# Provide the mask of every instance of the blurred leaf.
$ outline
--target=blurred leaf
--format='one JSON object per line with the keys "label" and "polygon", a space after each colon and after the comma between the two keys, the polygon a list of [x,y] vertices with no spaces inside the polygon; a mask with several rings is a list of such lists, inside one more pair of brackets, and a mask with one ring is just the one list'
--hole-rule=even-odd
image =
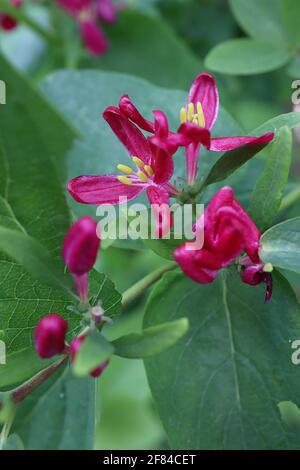
{"label": "blurred leaf", "polygon": [[285,24],[286,34],[289,36],[290,42],[296,46],[298,46],[300,41],[299,19],[300,15],[300,2],[293,0],[281,0],[283,12],[283,16]]}
{"label": "blurred leaf", "polygon": [[251,3],[247,0],[229,0],[230,7],[236,19],[242,28],[251,36],[255,38],[266,40],[270,42],[285,42],[287,39],[287,34],[283,20],[282,9],[282,4],[287,0],[251,0]]}
{"label": "blurred leaf", "polygon": [[124,357],[136,359],[149,357],[159,353],[175,344],[181,337],[185,335],[188,330],[188,321],[185,317],[175,321],[174,321],[161,324],[154,327],[147,328],[140,334],[132,334],[116,339],[113,343],[115,350],[115,354]]}
{"label": "blurred leaf", "polygon": [[[89,58],[81,64],[85,68],[98,68],[125,73],[142,77],[158,85],[178,89],[188,87],[192,80],[201,70],[202,66],[199,60],[165,22],[157,15],[148,15],[131,9],[127,9],[121,13],[117,23],[108,27],[107,32],[111,45],[109,53],[97,60]],[[155,66],[152,64],[155,56]]]}
{"label": "blurred leaf", "polygon": [[295,444],[284,428],[276,404],[289,398],[299,406],[298,383],[299,379],[291,360],[290,338],[298,338],[300,333],[300,309],[299,304],[287,282],[282,276],[274,273],[274,292],[270,304],[264,304],[264,286],[249,286],[242,283],[238,275],[230,271],[227,276],[220,275],[216,281],[209,285],[197,284],[180,273],[168,273],[154,288],[147,304],[144,320],[145,328],[184,316],[188,317],[190,325],[188,335],[175,344],[171,349],[145,361],[147,376],[159,412],[173,449],[276,449],[291,449]]}
{"label": "blurred leaf", "polygon": [[12,451],[19,450],[24,450],[24,445],[20,437],[16,434],[10,434],[4,444],[3,449],[4,450],[14,450]]}
{"label": "blurred leaf", "polygon": [[[298,79],[300,75],[300,56],[296,56],[288,65],[286,70],[287,70],[288,75],[293,78]],[[300,6],[300,3],[299,4]]]}
{"label": "blurred leaf", "polygon": [[0,392],[0,424],[3,424],[8,420],[14,409],[14,405],[9,393],[6,393]]}
{"label": "blurred leaf", "polygon": [[75,359],[73,366],[73,370],[74,374],[78,377],[83,377],[87,375],[104,362],[113,354],[114,350],[113,345],[109,342],[97,331],[94,331],[88,334],[79,351]]}
{"label": "blurred leaf", "polygon": [[283,401],[285,402],[280,402],[278,405],[281,415],[283,421],[290,430],[295,432],[295,431],[299,432],[300,430],[300,409],[293,403],[289,401]]}
{"label": "blurred leaf", "polygon": [[261,245],[260,254],[261,259],[266,263],[270,263],[276,267],[300,273],[300,252],[299,248],[300,244],[300,217],[291,219],[276,225],[272,227],[263,234],[260,241]]}
{"label": "blurred leaf", "polygon": [[148,238],[150,239],[144,239],[143,241],[147,248],[151,249],[152,251],[163,258],[170,260],[173,260],[173,253],[176,247],[180,246],[184,241],[183,239],[173,239],[175,238],[166,239],[162,238],[158,239],[154,239]]}
{"label": "blurred leaf", "polygon": [[281,67],[289,61],[291,57],[287,48],[281,43],[276,44],[256,39],[242,38],[240,39],[233,39],[225,42],[218,45],[210,51],[205,60],[205,66],[212,71],[233,75],[247,75],[263,73],[271,71]]}
{"label": "blurred leaf", "polygon": [[250,202],[249,213],[252,218],[258,227],[262,230],[271,225],[279,210],[284,192],[288,179],[292,156],[292,135],[291,130],[287,127],[283,127],[278,130],[274,141],[270,143],[267,149],[267,157],[264,170],[261,176],[255,185]]}

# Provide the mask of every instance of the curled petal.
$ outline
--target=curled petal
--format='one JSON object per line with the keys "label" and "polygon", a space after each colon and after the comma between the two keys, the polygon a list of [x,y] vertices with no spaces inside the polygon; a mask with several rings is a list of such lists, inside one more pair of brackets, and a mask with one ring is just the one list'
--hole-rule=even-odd
{"label": "curled petal", "polygon": [[97,0],[97,9],[99,18],[106,23],[111,24],[115,23],[116,22],[118,17],[117,14],[117,9],[112,0]]}
{"label": "curled petal", "polygon": [[108,49],[108,42],[105,35],[101,29],[94,20],[88,20],[86,21],[80,22],[79,27],[80,25],[80,30],[83,42],[87,50],[92,54],[97,56],[102,55],[106,53]]}
{"label": "curled petal", "polygon": [[241,275],[242,281],[252,286],[255,286],[263,282],[266,284],[265,303],[267,303],[271,300],[273,288],[273,282],[272,275],[263,271],[263,264],[254,264],[256,265],[249,266],[244,269]]}
{"label": "curled petal", "polygon": [[210,150],[220,152],[233,150],[237,148],[242,146],[249,145],[266,144],[273,140],[275,134],[271,132],[259,137],[251,136],[240,136],[217,138],[212,138],[211,143]]}
{"label": "curled petal", "polygon": [[175,249],[174,254],[173,253],[174,258],[180,266],[183,272],[189,277],[195,281],[202,284],[208,284],[214,281],[219,271],[222,267],[221,261],[212,253],[205,249],[199,251],[195,251],[187,250],[184,243],[183,245]]}
{"label": "curled petal", "polygon": [[153,112],[154,116],[155,130],[155,135],[159,138],[163,140],[168,138],[169,133],[169,129],[168,120],[166,116],[162,111],[158,110],[154,111]]}
{"label": "curled petal", "polygon": [[156,235],[160,238],[169,233],[172,223],[172,219],[169,207],[169,195],[167,191],[161,186],[156,185],[152,185],[147,187],[147,196],[151,205],[155,217],[156,223]]}
{"label": "curled petal", "polygon": [[178,130],[177,134],[169,138],[176,138],[180,146],[185,146],[191,143],[196,143],[203,144],[206,148],[210,149],[211,140],[210,133],[210,129],[201,127],[190,122],[185,123],[181,124]]}
{"label": "curled petal", "polygon": [[85,204],[120,204],[120,198],[127,198],[129,201],[135,198],[142,192],[144,188],[143,184],[133,184],[129,185],[121,183],[115,175],[105,175],[101,176],[80,176],[73,179],[68,183],[67,188],[72,197],[78,202]]}
{"label": "curled petal", "polygon": [[216,214],[219,209],[224,206],[231,206],[234,198],[234,194],[232,188],[227,186],[220,189],[211,200],[208,205],[205,211],[204,217],[205,221],[205,236],[206,242],[209,246],[213,248],[215,244],[215,237],[217,222],[216,218]]}
{"label": "curled petal", "polygon": [[205,119],[205,124],[208,129],[212,128],[217,118],[219,106],[219,99],[218,92],[215,80],[213,76],[205,72],[197,76],[193,82],[189,92],[188,103],[193,103],[196,108],[197,102],[201,103]]}
{"label": "curled petal", "polygon": [[154,124],[144,118],[132,102],[128,95],[123,95],[120,100],[119,103],[119,107],[123,114],[136,124],[142,129],[148,132],[153,133],[154,133]]}
{"label": "curled petal", "polygon": [[118,108],[111,106],[104,111],[103,116],[110,126],[113,131],[119,139],[127,149],[130,155],[139,157],[144,163],[149,164],[151,159],[151,153],[150,146],[146,138],[138,128],[126,117],[123,114]]}
{"label": "curled petal", "polygon": [[158,184],[162,184],[168,182],[173,175],[174,171],[174,165],[172,156],[165,149],[158,145],[154,144],[151,138],[149,140],[151,148],[152,154],[151,166],[154,172],[154,179],[153,177],[154,182]]}

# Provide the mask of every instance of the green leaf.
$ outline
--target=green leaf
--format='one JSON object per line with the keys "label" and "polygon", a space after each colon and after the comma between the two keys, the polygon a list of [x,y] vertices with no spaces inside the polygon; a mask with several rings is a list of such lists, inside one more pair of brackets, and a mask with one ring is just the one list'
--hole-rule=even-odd
{"label": "green leaf", "polygon": [[233,75],[247,75],[263,73],[271,71],[281,67],[287,63],[291,57],[291,55],[287,48],[281,43],[276,44],[256,39],[242,38],[229,40],[216,46],[210,51],[205,60],[205,66],[212,71]]}
{"label": "green leaf", "polygon": [[202,184],[204,187],[216,182],[222,181],[228,177],[243,165],[254,156],[260,152],[268,144],[264,143],[259,143],[261,144],[247,145],[243,146],[234,150],[224,153],[220,159],[214,164],[209,173]]}
{"label": "green leaf", "polygon": [[120,355],[118,356],[134,359],[147,358],[159,353],[172,346],[187,333],[189,324],[187,318],[182,318],[178,320],[161,324],[156,326],[147,328],[140,334],[135,333],[124,336],[112,341],[115,348],[115,354]]}
{"label": "green leaf", "polygon": [[285,4],[286,0],[253,0],[250,2],[246,0],[229,0],[230,7],[236,19],[241,27],[252,37],[267,40],[271,42],[275,41],[280,42],[285,42],[287,39],[287,35],[283,19],[281,2]]}
{"label": "green leaf", "polygon": [[71,283],[67,277],[63,275],[63,271],[59,270],[49,252],[45,249],[43,245],[32,237],[20,231],[13,230],[0,226],[0,249],[17,262],[23,266],[34,279],[46,285],[56,288],[65,289],[70,295],[74,295],[71,291]]}
{"label": "green leaf", "polygon": [[74,374],[78,377],[83,377],[87,375],[104,362],[113,354],[114,350],[113,345],[104,338],[99,332],[95,330],[88,335],[82,345],[76,357],[74,362],[73,369]]}
{"label": "green leaf", "polygon": [[94,441],[95,419],[95,380],[91,378],[78,379],[74,377],[68,366],[63,372],[58,374],[51,380],[45,383],[23,402],[18,407],[18,412],[13,429],[23,440],[26,450],[92,450]]}
{"label": "green leaf", "polygon": [[291,130],[287,127],[283,127],[277,131],[275,139],[267,148],[267,155],[265,167],[261,176],[255,185],[250,202],[249,213],[252,218],[260,229],[262,230],[269,226],[278,213],[284,192],[288,179],[292,156],[292,135]]}
{"label": "green leaf", "polygon": [[270,263],[276,267],[300,273],[300,253],[299,249],[300,241],[300,217],[296,217],[274,226],[265,232],[261,238],[260,244],[261,242],[260,257],[266,263]]}
{"label": "green leaf", "polygon": [[221,275],[211,285],[200,285],[190,280],[180,273],[173,272],[167,274],[153,290],[146,308],[144,323],[146,328],[184,316],[188,317],[190,326],[188,334],[174,345],[170,350],[145,361],[149,383],[172,449],[285,449],[293,447],[293,443],[283,425],[277,405],[281,401],[290,400],[299,406],[299,378],[291,361],[292,351],[290,339],[300,338],[300,306],[287,281],[275,272],[273,298],[269,304],[264,304],[264,285],[253,287],[242,283],[238,275],[230,271],[226,277]]}
{"label": "green leaf", "polygon": [[[190,49],[158,15],[148,15],[132,9],[128,9],[120,14],[120,18],[116,24],[107,28],[111,46],[109,53],[97,60],[89,58],[81,65],[85,68],[99,68],[142,77],[158,85],[176,89],[187,88],[195,76],[201,71],[202,65],[199,59],[192,53]],[[155,51],[155,68],[153,64],[153,51]]]}
{"label": "green leaf", "polygon": [[14,405],[10,396],[9,393],[4,393],[0,392],[0,424],[3,424],[8,420],[14,409]]}
{"label": "green leaf", "polygon": [[298,46],[300,41],[299,21],[300,13],[300,4],[298,1],[290,0],[281,0],[282,4],[283,13],[283,17],[285,24],[286,33],[287,33],[289,37],[289,41],[296,46]]}
{"label": "green leaf", "polygon": [[300,125],[300,112],[291,112],[289,113],[282,114],[271,119],[267,121],[258,127],[251,131],[250,135],[261,135],[267,132],[271,132],[272,131],[276,132],[279,128],[287,126],[290,130]]}
{"label": "green leaf", "polygon": [[10,434],[5,442],[3,446],[3,450],[24,450],[24,445],[20,437],[16,434]]}

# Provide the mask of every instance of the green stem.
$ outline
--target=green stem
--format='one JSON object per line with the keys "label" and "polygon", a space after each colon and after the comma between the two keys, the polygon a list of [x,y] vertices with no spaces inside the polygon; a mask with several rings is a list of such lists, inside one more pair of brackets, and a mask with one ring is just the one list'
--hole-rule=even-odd
{"label": "green stem", "polygon": [[6,13],[10,15],[18,21],[24,24],[34,31],[49,43],[59,43],[58,39],[55,35],[44,29],[37,23],[33,20],[25,13],[24,13],[23,9],[14,7],[8,4],[6,0],[0,0],[0,12]]}
{"label": "green stem", "polygon": [[132,286],[127,290],[123,293],[122,304],[123,308],[126,308],[139,297],[143,294],[145,290],[161,278],[163,274],[174,269],[178,266],[177,263],[170,263],[172,264],[165,265],[156,270],[149,274]]}
{"label": "green stem", "polygon": [[300,198],[300,187],[298,187],[283,198],[280,208],[280,211],[284,211],[286,210],[295,204]]}
{"label": "green stem", "polygon": [[10,414],[10,415],[7,420],[4,424],[1,432],[0,439],[0,450],[3,450],[4,445],[9,435],[11,427],[13,423],[15,416],[16,412],[16,408],[14,406]]}

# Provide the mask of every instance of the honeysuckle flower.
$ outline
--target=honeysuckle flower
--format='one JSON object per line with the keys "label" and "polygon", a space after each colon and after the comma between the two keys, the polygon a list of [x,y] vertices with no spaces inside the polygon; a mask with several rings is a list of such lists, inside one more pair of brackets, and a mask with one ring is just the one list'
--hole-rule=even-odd
{"label": "honeysuckle flower", "polygon": [[64,240],[63,245],[62,254],[64,261],[72,275],[74,279],[76,287],[82,301],[86,301],[88,296],[88,273],[93,267],[95,263],[100,245],[100,239],[97,233],[97,224],[91,217],[87,216],[78,220],[69,230]]}
{"label": "honeysuckle flower", "polygon": [[[6,31],[10,31],[14,29],[17,25],[17,23],[16,19],[6,13],[0,12],[0,29],[2,29]],[[10,0],[11,5],[17,8],[18,8],[22,5],[23,1],[24,0]]]}
{"label": "honeysuckle flower", "polygon": [[65,338],[68,328],[68,322],[54,312],[42,318],[38,323],[35,329],[34,334],[34,341],[36,350],[39,356],[44,359],[50,358],[58,354],[62,354],[65,350]]}
{"label": "honeysuckle flower", "polygon": [[256,285],[261,282],[266,282],[267,288],[266,301],[270,300],[272,289],[270,274],[270,266],[264,265],[259,257],[259,250],[261,233],[247,213],[235,198],[231,187],[223,187],[211,200],[200,219],[196,223],[195,230],[204,230],[204,243],[202,249],[192,250],[186,243],[177,248],[174,252],[174,257],[185,274],[197,282],[203,284],[207,284],[214,281],[219,271],[230,264],[246,251],[247,259],[243,264],[246,268],[242,273],[242,280],[251,285]]}
{"label": "honeysuckle flower", "polygon": [[269,263],[265,264],[261,262],[253,264],[250,258],[246,256],[246,257],[241,260],[240,263],[244,268],[241,273],[241,277],[243,282],[248,284],[252,286],[255,286],[261,283],[265,283],[266,287],[265,302],[269,302],[272,296],[273,284],[272,276],[273,266]]}
{"label": "honeysuckle flower", "polygon": [[118,7],[110,0],[57,0],[58,4],[67,11],[69,15],[73,17],[77,21],[84,45],[89,52],[95,55],[102,55],[108,50],[108,41],[99,24],[99,20],[111,24],[117,21],[117,15]]}
{"label": "honeysuckle flower", "polygon": [[168,211],[170,195],[177,195],[178,191],[170,182],[174,170],[172,157],[166,150],[148,140],[135,125],[126,118],[118,108],[110,107],[105,110],[103,116],[119,139],[129,152],[133,166],[118,164],[117,168],[121,174],[114,174],[95,176],[80,176],[75,178],[68,183],[67,188],[74,199],[79,203],[101,205],[120,204],[125,197],[129,201],[135,198],[145,190],[150,203],[153,207],[156,220],[156,233],[161,236],[169,231],[170,225],[170,215]]}
{"label": "honeysuckle flower", "polygon": [[[74,361],[81,347],[82,343],[86,340],[86,336],[84,334],[73,339],[70,344],[69,349],[71,357],[72,362]],[[107,360],[94,369],[90,374],[91,377],[97,378],[101,375],[108,365],[109,361]]]}
{"label": "honeysuckle flower", "polygon": [[[168,150],[172,153],[180,146],[186,147],[187,177],[189,185],[193,185],[197,176],[198,168],[198,159],[201,144],[205,145],[210,151],[223,152],[233,150],[241,146],[268,143],[273,139],[274,133],[270,132],[259,137],[251,136],[211,137],[211,131],[215,123],[218,116],[219,104],[219,98],[218,91],[214,77],[205,72],[198,75],[193,82],[189,92],[186,106],[181,108],[180,113],[180,125],[176,133],[169,132],[164,132],[164,140],[157,130],[162,128],[156,121],[152,122],[144,118],[127,95],[122,96],[119,102],[119,108],[123,115],[136,124],[142,129],[153,134],[153,143],[161,142],[163,139]],[[163,126],[167,127],[167,121]]]}

